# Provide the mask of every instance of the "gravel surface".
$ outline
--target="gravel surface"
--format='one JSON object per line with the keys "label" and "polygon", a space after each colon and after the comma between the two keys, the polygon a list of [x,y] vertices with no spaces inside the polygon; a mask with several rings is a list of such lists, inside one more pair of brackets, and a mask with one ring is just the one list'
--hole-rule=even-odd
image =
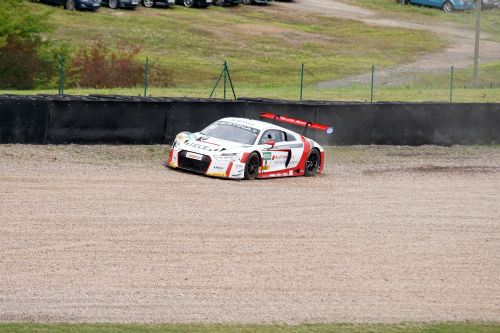
{"label": "gravel surface", "polygon": [[141,322],[271,322],[288,323],[311,322],[383,322],[447,320],[500,320],[500,147],[392,147],[370,146],[328,148],[325,172],[313,178],[291,178],[248,181],[228,181],[172,170],[164,166],[166,154],[163,146],[54,146],[0,145],[0,321]]}

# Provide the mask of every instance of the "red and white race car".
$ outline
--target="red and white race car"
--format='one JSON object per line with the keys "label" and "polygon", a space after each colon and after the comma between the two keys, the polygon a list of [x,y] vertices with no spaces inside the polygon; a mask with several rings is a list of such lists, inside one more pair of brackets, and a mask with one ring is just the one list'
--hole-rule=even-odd
{"label": "red and white race car", "polygon": [[[201,131],[196,133],[182,132],[177,135],[171,146],[168,162],[169,167],[184,169],[212,176],[236,179],[248,179],[293,176],[313,176],[324,169],[324,149],[316,142],[292,131],[273,124],[256,120],[240,118],[223,118],[213,123]],[[265,113],[261,117],[283,121],[312,128],[324,130],[329,134],[333,132],[334,128],[286,117]]]}

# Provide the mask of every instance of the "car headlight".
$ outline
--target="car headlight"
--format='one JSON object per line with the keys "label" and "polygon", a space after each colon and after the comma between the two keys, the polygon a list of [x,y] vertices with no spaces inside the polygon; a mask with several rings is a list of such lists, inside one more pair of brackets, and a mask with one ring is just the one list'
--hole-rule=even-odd
{"label": "car headlight", "polygon": [[180,145],[180,143],[177,138],[175,139],[174,140],[172,144],[171,143],[171,148],[174,149],[178,146]]}
{"label": "car headlight", "polygon": [[239,153],[224,153],[214,156],[217,160],[230,161],[235,161],[238,154]]}

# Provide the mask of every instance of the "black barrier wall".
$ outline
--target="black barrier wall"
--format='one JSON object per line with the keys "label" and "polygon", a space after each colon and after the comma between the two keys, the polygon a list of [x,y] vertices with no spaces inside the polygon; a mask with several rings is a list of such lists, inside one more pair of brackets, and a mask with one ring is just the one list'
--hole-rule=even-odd
{"label": "black barrier wall", "polygon": [[49,101],[42,98],[32,98],[24,96],[0,96],[0,143],[25,143],[42,144],[46,142],[46,137],[49,112]]}
{"label": "black barrier wall", "polygon": [[[205,99],[151,98],[94,95],[82,96],[38,95],[34,96],[0,95],[0,143],[62,144],[66,143],[151,144],[170,143],[178,132],[185,131],[199,131],[215,120],[225,117],[244,117],[258,119],[261,112],[278,114],[335,127],[334,135],[327,135],[323,132],[311,129],[307,130],[307,136],[324,145],[386,144],[395,145],[415,145],[432,144],[441,145],[464,144],[491,144],[500,142],[500,103],[469,104],[465,103],[372,103],[296,102],[274,100],[240,99],[236,101]],[[284,123],[277,124],[303,134],[304,128]]]}

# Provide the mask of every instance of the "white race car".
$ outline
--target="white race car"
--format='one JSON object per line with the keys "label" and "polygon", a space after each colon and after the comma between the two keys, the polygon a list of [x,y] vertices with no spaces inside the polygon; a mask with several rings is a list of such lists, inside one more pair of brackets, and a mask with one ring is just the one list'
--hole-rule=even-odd
{"label": "white race car", "polygon": [[[290,130],[269,123],[256,120],[241,118],[223,118],[213,123],[201,131],[196,133],[182,132],[177,135],[171,146],[168,163],[170,167],[183,169],[218,177],[237,179],[248,179],[293,176],[313,176],[324,169],[324,149],[316,142]],[[333,132],[333,127],[329,127],[282,116],[277,116],[268,113],[260,115],[262,117],[282,121],[313,128],[325,130],[329,134]]]}

